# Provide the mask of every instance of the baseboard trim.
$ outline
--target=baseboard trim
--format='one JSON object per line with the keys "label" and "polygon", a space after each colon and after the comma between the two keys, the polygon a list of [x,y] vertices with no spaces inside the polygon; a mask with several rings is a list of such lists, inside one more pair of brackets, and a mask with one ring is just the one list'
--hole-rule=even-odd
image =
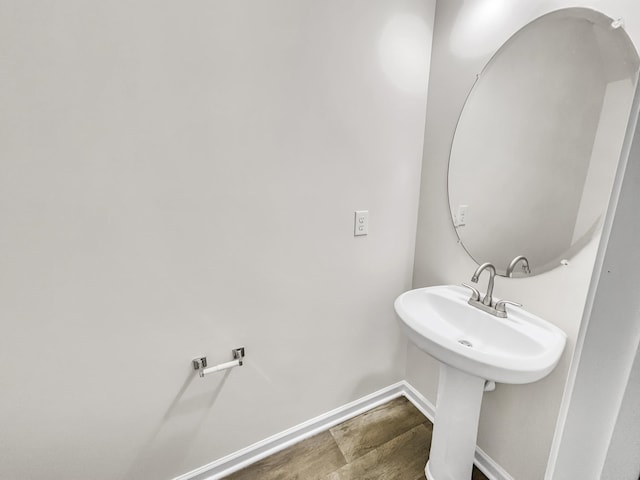
{"label": "baseboard trim", "polygon": [[419,410],[433,423],[435,416],[435,406],[428,400],[410,384],[403,380],[403,395]]}
{"label": "baseboard trim", "polygon": [[[174,480],[218,480],[262,459],[301,441],[400,396],[404,396],[430,420],[434,422],[435,406],[406,381],[401,381],[293,427],[185,474],[174,478]],[[491,480],[514,480],[509,474],[480,448],[476,446],[475,465]]]}
{"label": "baseboard trim", "polygon": [[174,480],[218,480],[247,466],[303,440],[385,403],[404,394],[405,382],[403,381],[392,385],[293,427],[192,471],[175,478]]}
{"label": "baseboard trim", "polygon": [[514,480],[513,477],[496,462],[479,447],[476,444],[476,449],[474,462],[478,469],[482,471],[489,480]]}

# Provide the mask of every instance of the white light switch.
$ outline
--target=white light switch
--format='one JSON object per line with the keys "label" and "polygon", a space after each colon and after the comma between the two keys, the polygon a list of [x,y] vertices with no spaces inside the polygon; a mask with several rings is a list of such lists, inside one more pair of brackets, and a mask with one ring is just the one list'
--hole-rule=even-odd
{"label": "white light switch", "polygon": [[368,221],[369,211],[355,211],[354,230],[354,236],[368,235],[368,231],[369,219]]}

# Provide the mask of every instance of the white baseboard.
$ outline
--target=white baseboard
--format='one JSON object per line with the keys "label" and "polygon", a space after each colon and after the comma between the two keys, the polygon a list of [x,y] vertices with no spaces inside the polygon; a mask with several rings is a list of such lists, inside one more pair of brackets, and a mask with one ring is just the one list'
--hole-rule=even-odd
{"label": "white baseboard", "polygon": [[489,480],[514,480],[512,476],[490,457],[479,447],[476,444],[476,449],[474,462],[478,469],[482,471]]}
{"label": "white baseboard", "polygon": [[[174,480],[219,480],[230,474],[301,441],[400,396],[404,396],[430,420],[434,422],[435,407],[411,385],[405,381],[397,383],[293,427],[192,471],[174,478]],[[475,457],[475,465],[491,480],[514,480],[511,476],[477,446]]]}
{"label": "white baseboard", "polygon": [[403,380],[403,390],[402,394],[419,410],[433,423],[435,416],[435,406],[420,393],[411,385],[407,382]]}
{"label": "white baseboard", "polygon": [[405,382],[399,382],[390,386],[293,427],[192,471],[175,478],[174,480],[218,480],[228,475],[296,443],[328,429],[358,415],[387,402],[404,394]]}

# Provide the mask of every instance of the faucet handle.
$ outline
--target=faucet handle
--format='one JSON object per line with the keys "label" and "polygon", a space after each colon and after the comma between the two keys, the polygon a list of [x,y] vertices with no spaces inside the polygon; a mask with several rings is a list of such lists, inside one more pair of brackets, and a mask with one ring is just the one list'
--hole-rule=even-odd
{"label": "faucet handle", "polygon": [[472,286],[465,283],[462,283],[463,286],[469,288],[472,292],[471,300],[474,301],[480,301],[480,294],[478,290]]}
{"label": "faucet handle", "polygon": [[508,300],[501,300],[495,303],[495,309],[497,312],[504,313],[506,317],[506,306],[507,304],[512,305],[518,307],[522,307],[522,304]]}

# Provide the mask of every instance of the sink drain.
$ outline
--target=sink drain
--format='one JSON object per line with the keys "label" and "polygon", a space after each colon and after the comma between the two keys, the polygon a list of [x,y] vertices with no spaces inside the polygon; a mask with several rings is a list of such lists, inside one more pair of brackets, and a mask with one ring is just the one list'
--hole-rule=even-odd
{"label": "sink drain", "polygon": [[470,341],[463,339],[459,340],[458,339],[458,343],[467,347],[472,347],[473,345]]}

